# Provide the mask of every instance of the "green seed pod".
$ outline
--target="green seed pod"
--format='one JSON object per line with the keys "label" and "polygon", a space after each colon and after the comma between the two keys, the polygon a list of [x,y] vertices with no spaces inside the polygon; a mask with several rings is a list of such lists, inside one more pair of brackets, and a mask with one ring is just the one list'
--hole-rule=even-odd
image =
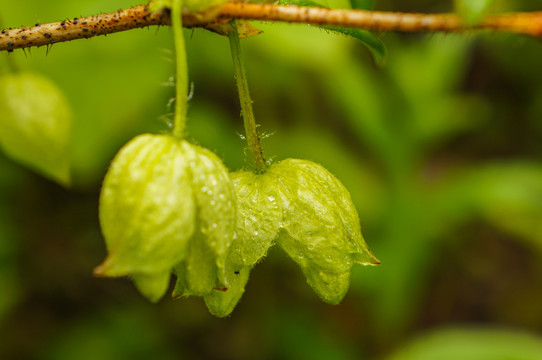
{"label": "green seed pod", "polygon": [[238,266],[253,266],[265,255],[277,236],[282,216],[282,203],[277,200],[279,196],[274,177],[266,174],[260,175],[245,171],[230,174],[237,199],[237,218],[236,233],[237,237],[236,246],[232,247],[231,261]]}
{"label": "green seed pod", "polygon": [[183,261],[175,266],[174,272],[177,277],[177,282],[173,293],[173,297],[190,296],[188,295],[201,296],[208,294],[215,288],[221,288],[225,286],[221,285],[217,275],[220,274],[223,280],[223,273],[219,271],[215,259],[211,250],[204,240],[202,234],[199,230],[190,242],[186,257]]}
{"label": "green seed pod", "polygon": [[[277,219],[281,219],[282,213],[280,203],[276,201],[278,195],[272,183],[273,178],[269,176],[257,175],[251,172],[238,172],[230,174],[237,200],[237,211],[236,234],[235,239],[230,248],[229,255],[225,264],[226,287],[217,286],[213,277],[207,274],[212,274],[211,265],[202,251],[194,251],[195,255],[191,255],[176,269],[176,273],[184,273],[184,276],[178,276],[174,296],[198,295],[203,296],[210,313],[223,318],[231,313],[242,296],[252,267],[264,256],[278,234],[279,226]],[[194,284],[200,285],[199,289]],[[206,283],[206,287],[200,287]]]}
{"label": "green seed pod", "polygon": [[281,227],[282,231],[277,242],[302,269],[309,284],[324,301],[333,304],[339,303],[347,292],[351,269],[354,263],[365,265],[376,265],[380,263],[370,252],[361,234],[359,218],[348,191],[339,180],[323,167],[310,161],[293,159],[287,159],[271,167],[267,173],[276,177],[284,209]]}
{"label": "green seed pod", "polygon": [[109,254],[104,263],[95,270],[96,274],[113,277],[130,275],[141,293],[153,301],[159,300],[167,289],[172,268],[192,253],[207,250],[205,259],[216,267],[215,276],[223,282],[224,260],[233,235],[233,226],[235,219],[235,207],[232,190],[227,171],[218,158],[210,152],[183,140],[178,140],[168,135],[153,135],[145,134],[137,137],[124,146],[114,159],[104,181],[100,201],[100,220]]}
{"label": "green seed pod", "polygon": [[234,233],[236,212],[233,191],[228,173],[218,157],[208,150],[194,145],[195,157],[190,163],[194,192],[198,207],[198,214],[196,230],[186,256],[184,260],[175,266],[175,272],[178,279],[173,295],[174,297],[190,295],[202,296],[209,293],[215,288],[221,288],[229,286],[225,274],[225,262]]}
{"label": "green seed pod", "polygon": [[[237,211],[236,236],[231,248],[226,264],[226,273],[228,286],[224,288],[214,288],[212,292],[203,297],[209,310],[214,316],[225,317],[232,312],[242,296],[252,268],[261,258],[265,256],[278,234],[282,212],[281,203],[277,201],[278,194],[274,185],[272,176],[258,175],[251,172],[242,171],[230,174],[237,200]],[[186,281],[177,283],[176,291],[186,293]]]}
{"label": "green seed pod", "polygon": [[60,90],[47,78],[31,73],[22,72],[3,75],[0,81],[0,145],[8,156],[29,166],[45,176],[65,185],[70,183],[69,163],[69,145],[72,117],[68,103]]}
{"label": "green seed pod", "polygon": [[380,262],[371,254],[361,234],[358,215],[349,193],[339,180],[320,165],[304,160],[288,159],[273,165],[263,174],[240,172],[231,175],[238,201],[237,240],[241,245],[232,247],[232,257],[238,264],[252,265],[264,255],[275,240],[302,269],[309,284],[324,301],[333,304],[339,303],[348,290],[351,269],[354,263],[365,265],[376,265]]}

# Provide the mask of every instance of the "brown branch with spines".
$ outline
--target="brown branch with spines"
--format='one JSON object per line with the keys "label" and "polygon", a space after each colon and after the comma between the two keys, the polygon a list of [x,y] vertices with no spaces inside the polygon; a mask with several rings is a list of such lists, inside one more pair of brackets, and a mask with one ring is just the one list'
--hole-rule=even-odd
{"label": "brown branch with spines", "polygon": [[[360,28],[369,30],[411,32],[462,32],[472,30],[489,30],[522,34],[538,37],[542,37],[542,12],[518,13],[489,16],[479,24],[471,27],[465,25],[456,14],[419,14],[373,11],[333,9],[265,4],[230,2],[220,9],[211,20],[206,20],[197,14],[183,13],[183,24],[187,27],[206,27],[218,23],[224,23],[234,19],[256,20],[324,25],[331,25]],[[0,32],[0,51],[13,51],[14,49],[48,45],[56,43],[91,37],[156,25],[171,25],[170,13],[166,11],[151,12],[146,4],[109,13],[46,24],[36,24],[36,26],[5,29]]]}

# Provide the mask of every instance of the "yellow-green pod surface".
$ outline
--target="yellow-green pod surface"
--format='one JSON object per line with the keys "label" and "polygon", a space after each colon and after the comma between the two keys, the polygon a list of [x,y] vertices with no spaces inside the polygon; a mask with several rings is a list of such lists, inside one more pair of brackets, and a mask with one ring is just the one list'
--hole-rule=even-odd
{"label": "yellow-green pod surface", "polygon": [[186,260],[194,248],[206,248],[208,261],[214,263],[216,283],[224,282],[224,262],[233,234],[233,225],[235,221],[235,203],[227,170],[216,156],[207,150],[167,135],[153,135],[145,134],[135,138],[122,148],[113,161],[104,181],[100,201],[100,220],[108,251],[107,259],[96,270],[97,274],[111,277],[130,275],[141,292],[151,300],[156,301],[165,293],[173,267]]}

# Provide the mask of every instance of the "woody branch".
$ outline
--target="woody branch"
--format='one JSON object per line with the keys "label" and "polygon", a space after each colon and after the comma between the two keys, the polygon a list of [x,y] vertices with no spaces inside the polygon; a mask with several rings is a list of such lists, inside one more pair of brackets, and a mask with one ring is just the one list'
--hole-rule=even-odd
{"label": "woody branch", "polygon": [[[220,9],[212,19],[203,21],[200,16],[188,12],[183,14],[183,23],[185,27],[205,27],[235,19],[256,20],[352,27],[370,30],[407,32],[461,32],[473,30],[489,30],[522,34],[538,37],[542,37],[542,12],[518,13],[490,16],[478,25],[470,27],[465,25],[456,14],[422,14],[353,10],[327,9],[323,8],[230,2]],[[168,12],[151,12],[146,4],[110,13],[46,24],[36,24],[36,26],[5,29],[0,32],[0,51],[11,51],[15,49],[49,45],[56,43],[91,37],[156,25],[171,25],[171,19]]]}

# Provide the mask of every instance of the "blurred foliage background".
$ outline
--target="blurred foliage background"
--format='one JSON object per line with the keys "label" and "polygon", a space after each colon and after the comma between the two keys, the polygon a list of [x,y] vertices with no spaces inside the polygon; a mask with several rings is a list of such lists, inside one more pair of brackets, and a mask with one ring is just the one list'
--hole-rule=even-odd
{"label": "blurred foliage background", "polygon": [[[437,359],[542,359],[542,112],[542,46],[539,39],[504,34],[418,35],[380,34],[390,52],[385,67],[376,67],[362,44],[306,25],[256,24],[265,33],[242,41],[256,114],[264,140],[265,155],[274,161],[294,156],[320,162],[344,182],[357,206],[366,240],[383,265],[373,268],[354,267],[350,292],[340,306],[327,306],[310,290],[297,266],[276,249],[254,270],[243,299],[229,319],[212,318],[200,299],[173,300],[168,297],[155,306],[147,302],[126,279],[95,279],[91,271],[106,255],[97,217],[100,183],[115,152],[139,132],[167,132],[167,103],[174,93],[168,79],[173,75],[171,32],[168,28],[138,30],[92,39],[54,45],[47,54],[44,48],[9,55],[20,69],[44,74],[61,88],[71,104],[75,119],[71,151],[73,186],[66,190],[0,154],[0,359]],[[242,128],[227,39],[202,30],[186,31],[193,95],[189,111],[189,138],[216,151],[232,171],[246,166]],[[136,4],[128,0],[42,1],[3,1],[0,8],[3,25],[13,27],[111,11]],[[453,1],[383,0],[375,2],[379,10],[434,12],[451,11]],[[542,0],[499,1],[500,10],[534,11],[542,9]],[[327,6],[348,8],[348,2],[328,0]],[[5,69],[7,54],[0,54],[0,66]]]}

